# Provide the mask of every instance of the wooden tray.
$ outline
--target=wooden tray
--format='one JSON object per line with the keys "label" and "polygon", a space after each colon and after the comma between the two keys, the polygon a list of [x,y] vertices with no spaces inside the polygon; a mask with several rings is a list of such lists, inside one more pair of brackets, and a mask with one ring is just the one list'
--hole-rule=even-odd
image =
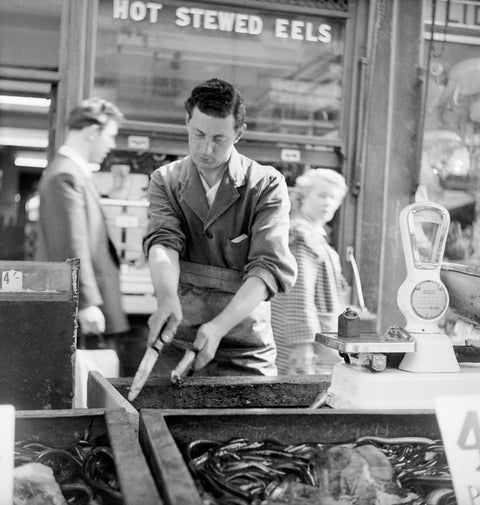
{"label": "wooden tray", "polygon": [[87,427],[93,436],[107,433],[114,456],[117,473],[124,500],[124,505],[162,505],[156,486],[138,441],[138,436],[127,414],[120,410],[88,409],[74,409],[70,410],[49,410],[16,411],[15,434],[15,441],[31,440],[40,441],[48,445],[60,447],[82,437]]}
{"label": "wooden tray", "polygon": [[0,404],[13,404],[17,410],[46,409],[66,409],[73,407],[76,337],[76,318],[78,303],[78,282],[79,260],[74,259],[64,262],[0,261]]}
{"label": "wooden tray", "polygon": [[422,436],[436,439],[440,438],[440,431],[433,411],[392,411],[387,414],[367,411],[344,411],[327,409],[318,410],[310,409],[266,409],[232,410],[217,409],[209,410],[163,410],[145,409],[140,412],[139,439],[162,497],[167,505],[202,505],[201,497],[185,462],[183,455],[189,443],[198,439],[209,439],[223,442],[235,437],[244,437],[254,440],[274,439],[280,442],[290,444],[313,442],[341,443],[354,440],[360,436],[371,435],[388,437],[411,436]]}
{"label": "wooden tray", "polygon": [[127,398],[133,378],[115,378],[105,379],[100,373],[92,371],[89,375],[87,390],[87,407],[92,408],[123,408],[129,411],[147,408],[157,409],[248,408],[298,408],[310,406],[319,394],[326,391],[330,385],[331,374],[313,376],[243,377],[195,377],[187,378],[182,386],[173,386],[168,378],[159,377],[149,379],[136,399],[131,404]]}

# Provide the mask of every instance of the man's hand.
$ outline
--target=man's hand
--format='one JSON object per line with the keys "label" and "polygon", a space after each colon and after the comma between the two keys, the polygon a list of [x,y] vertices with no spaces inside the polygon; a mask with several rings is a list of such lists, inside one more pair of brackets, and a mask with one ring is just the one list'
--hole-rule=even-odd
{"label": "man's hand", "polygon": [[148,345],[152,345],[158,338],[158,336],[163,343],[169,343],[174,337],[178,326],[182,320],[183,316],[180,301],[177,294],[173,294],[158,302],[158,308],[148,319],[149,332],[148,339]]}
{"label": "man's hand", "polygon": [[223,329],[212,321],[204,324],[198,329],[195,340],[192,348],[198,353],[193,366],[193,370],[196,371],[206,366],[214,357],[221,340],[228,331]]}
{"label": "man's hand", "polygon": [[288,375],[311,375],[315,374],[315,365],[316,357],[313,343],[301,343],[293,346],[292,351],[288,365]]}
{"label": "man's hand", "polygon": [[96,306],[89,306],[79,311],[78,318],[79,320],[80,328],[83,334],[87,335],[90,334],[99,335],[105,333],[105,319],[104,315],[100,309]]}
{"label": "man's hand", "polygon": [[215,317],[210,321],[202,325],[197,332],[193,347],[198,354],[193,367],[196,372],[208,364],[214,357],[221,340],[233,327],[245,319],[259,303],[263,301],[267,298],[268,294],[267,286],[261,278],[252,276],[246,279],[237,292],[224,309]]}

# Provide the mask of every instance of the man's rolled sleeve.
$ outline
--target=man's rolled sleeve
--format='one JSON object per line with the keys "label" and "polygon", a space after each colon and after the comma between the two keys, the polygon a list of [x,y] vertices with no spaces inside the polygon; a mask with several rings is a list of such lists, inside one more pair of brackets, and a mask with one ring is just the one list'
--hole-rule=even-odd
{"label": "man's rolled sleeve", "polygon": [[154,172],[151,179],[148,190],[148,197],[150,204],[148,212],[149,216],[146,234],[143,239],[143,249],[147,258],[149,250],[155,243],[176,251],[181,254],[185,245],[185,236],[182,230],[178,214],[173,207],[171,202],[172,200],[168,193],[172,191],[168,184],[168,174],[167,167],[161,167]]}
{"label": "man's rolled sleeve", "polygon": [[245,268],[245,277],[256,276],[263,279],[268,289],[270,298],[279,292],[285,292],[294,285],[297,274],[297,267],[295,259],[289,248],[289,223],[290,201],[287,186],[283,175],[276,171],[265,179],[265,185],[260,194],[255,220],[251,231],[252,235],[248,262]]}

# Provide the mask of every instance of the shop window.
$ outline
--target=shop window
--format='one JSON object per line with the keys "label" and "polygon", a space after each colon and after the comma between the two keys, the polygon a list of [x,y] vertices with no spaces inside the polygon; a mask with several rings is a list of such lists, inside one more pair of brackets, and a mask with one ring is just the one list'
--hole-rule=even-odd
{"label": "shop window", "polygon": [[45,68],[58,68],[60,42],[60,25],[63,0],[1,0],[0,5],[0,64],[26,67]]}
{"label": "shop window", "polygon": [[99,1],[95,67],[95,93],[116,102],[125,114],[127,120],[144,121],[169,125],[184,125],[183,103],[192,87],[206,78],[217,77],[230,81],[238,87],[246,100],[249,130],[271,135],[284,134],[338,139],[344,89],[343,82],[346,16],[325,16],[325,2],[318,2],[318,16],[311,7],[304,13],[282,11],[281,4],[272,9],[247,8],[241,2],[237,5],[201,2],[182,2],[166,0],[161,3],[123,0]]}
{"label": "shop window", "polygon": [[[476,217],[479,208],[480,170],[480,8],[471,2],[449,2],[445,0],[426,3],[426,18],[425,31],[427,40],[425,46],[425,60],[428,65],[421,172],[420,182],[428,198],[444,206],[449,210],[452,222],[450,239],[447,243],[446,258],[452,261],[466,261],[474,254],[480,258],[480,248],[476,244],[480,235],[480,225]],[[437,15],[432,27],[431,12]]]}
{"label": "shop window", "polygon": [[[426,80],[427,89],[425,107],[420,186],[417,196],[431,200],[442,205],[449,211],[451,222],[445,250],[444,261],[480,265],[480,47],[480,3],[466,0],[427,0],[425,4],[425,50],[424,57],[427,71]],[[472,328],[465,333],[466,323],[450,313],[445,330],[453,337],[468,337]]]}

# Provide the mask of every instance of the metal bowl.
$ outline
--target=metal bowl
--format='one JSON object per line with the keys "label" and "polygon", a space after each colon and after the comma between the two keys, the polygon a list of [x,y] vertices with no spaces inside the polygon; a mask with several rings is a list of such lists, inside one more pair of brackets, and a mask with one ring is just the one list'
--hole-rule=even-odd
{"label": "metal bowl", "polygon": [[455,313],[473,323],[480,324],[480,266],[443,262],[441,266],[441,279],[447,289],[450,299],[450,307]]}

